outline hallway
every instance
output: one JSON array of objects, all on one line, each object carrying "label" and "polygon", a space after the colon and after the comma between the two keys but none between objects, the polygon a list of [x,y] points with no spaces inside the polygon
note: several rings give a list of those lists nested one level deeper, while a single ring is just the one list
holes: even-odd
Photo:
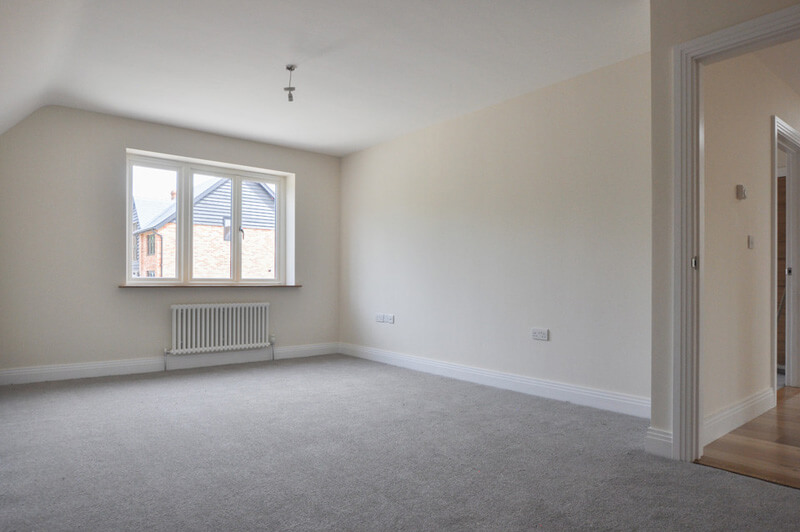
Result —
[{"label": "hallway", "polygon": [[785,387],[778,390],[776,407],[708,445],[704,449],[704,453],[697,463],[745,475],[800,489],[800,388]]}]

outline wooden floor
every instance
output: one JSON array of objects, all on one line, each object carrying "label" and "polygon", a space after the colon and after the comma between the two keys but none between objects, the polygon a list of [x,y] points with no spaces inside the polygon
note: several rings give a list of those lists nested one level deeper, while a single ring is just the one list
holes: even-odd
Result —
[{"label": "wooden floor", "polygon": [[800,388],[791,388],[785,387],[778,390],[777,406],[760,416],[708,445],[704,449],[704,454],[696,463],[718,468],[788,486],[800,489]]}]

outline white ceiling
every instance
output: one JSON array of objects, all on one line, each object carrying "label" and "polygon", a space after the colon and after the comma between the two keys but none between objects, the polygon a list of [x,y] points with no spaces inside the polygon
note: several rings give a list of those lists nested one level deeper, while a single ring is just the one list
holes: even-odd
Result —
[{"label": "white ceiling", "polygon": [[[43,105],[54,104],[114,114],[337,155],[346,154],[425,126],[484,107],[649,51],[649,0],[0,0],[0,134]],[[287,85],[286,63],[297,63],[295,102],[288,103],[283,87]]]}]

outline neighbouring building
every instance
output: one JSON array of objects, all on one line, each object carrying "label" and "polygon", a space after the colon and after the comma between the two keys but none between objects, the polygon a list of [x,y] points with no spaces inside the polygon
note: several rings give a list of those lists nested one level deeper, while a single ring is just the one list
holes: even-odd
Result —
[{"label": "neighbouring building", "polygon": [[[232,190],[231,179],[216,178],[207,181],[195,190],[193,205],[193,225],[192,230],[193,262],[193,278],[229,278],[231,273],[232,203]],[[133,198],[133,233],[138,244],[134,247],[133,267],[132,272],[134,277],[175,278],[176,266],[177,206],[174,190],[168,198],[161,200]],[[275,225],[276,207],[275,194],[270,184],[253,181],[242,181],[242,278],[272,278],[275,271]]]}]

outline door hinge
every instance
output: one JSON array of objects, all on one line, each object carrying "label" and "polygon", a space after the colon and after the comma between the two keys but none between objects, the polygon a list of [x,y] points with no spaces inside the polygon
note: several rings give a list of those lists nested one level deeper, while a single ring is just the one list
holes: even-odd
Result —
[{"label": "door hinge", "polygon": [[699,257],[697,256],[693,256],[691,259],[691,268],[695,270],[698,270],[699,268]]},{"label": "door hinge", "polygon": [[785,272],[787,276],[791,276],[792,274],[792,267],[787,267],[785,271]]}]

